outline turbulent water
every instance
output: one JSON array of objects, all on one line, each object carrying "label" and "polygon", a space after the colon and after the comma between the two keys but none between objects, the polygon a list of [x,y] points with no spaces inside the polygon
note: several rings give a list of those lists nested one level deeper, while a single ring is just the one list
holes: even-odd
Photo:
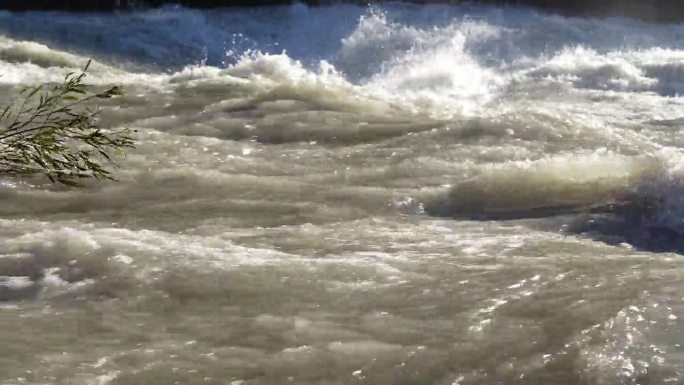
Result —
[{"label": "turbulent water", "polygon": [[684,177],[684,24],[656,25],[625,19],[569,19],[521,8],[388,5],[377,9],[345,5],[309,9],[305,6],[201,11],[173,8],[127,14],[0,13],[0,106],[10,102],[24,86],[55,81],[94,58],[86,80],[94,90],[121,84],[126,94],[100,105],[102,126],[135,128],[138,145],[120,160],[115,182],[92,182],[80,190],[54,186],[40,178],[0,180],[0,384],[37,384],[671,384],[684,383]]}]

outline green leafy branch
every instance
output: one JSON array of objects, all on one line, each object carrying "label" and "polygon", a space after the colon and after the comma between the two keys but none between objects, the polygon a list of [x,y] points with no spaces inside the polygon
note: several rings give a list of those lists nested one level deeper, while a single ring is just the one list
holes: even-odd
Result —
[{"label": "green leafy branch", "polygon": [[61,84],[51,86],[41,85],[25,89],[20,94],[22,100],[0,109],[0,174],[16,176],[38,174],[45,175],[50,181],[71,186],[80,186],[79,178],[113,179],[110,171],[106,168],[106,164],[115,165],[112,156],[113,151],[125,155],[125,149],[134,148],[133,131],[128,129],[110,130],[106,131],[100,128],[96,119],[97,111],[87,106],[97,99],[108,99],[122,94],[120,88],[115,86],[99,93],[89,93],[83,83],[84,78],[91,62],[89,61],[80,74],[68,73]]}]

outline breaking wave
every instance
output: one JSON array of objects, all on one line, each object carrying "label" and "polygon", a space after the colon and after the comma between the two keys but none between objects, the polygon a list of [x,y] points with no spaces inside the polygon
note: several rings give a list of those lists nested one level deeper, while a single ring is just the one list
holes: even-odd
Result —
[{"label": "breaking wave", "polygon": [[[92,85],[123,84],[128,90],[126,105],[103,109],[102,121],[109,125],[124,125],[170,133],[273,144],[306,142],[327,145],[356,145],[419,134],[423,140],[463,145],[488,141],[488,152],[501,148],[516,155],[485,165],[454,185],[449,194],[428,204],[428,213],[471,216],[501,217],[583,210],[616,204],[669,170],[657,156],[646,156],[661,148],[662,136],[639,131],[638,126],[668,127],[684,118],[684,103],[678,95],[684,92],[684,26],[651,27],[645,36],[643,23],[616,20],[597,22],[559,18],[527,11],[502,19],[488,7],[427,7],[427,14],[417,17],[412,6],[389,6],[385,10],[338,6],[315,11],[298,4],[284,9],[283,18],[315,20],[311,23],[274,22],[269,31],[253,29],[247,22],[227,37],[221,10],[217,14],[173,8],[134,14],[133,19],[150,24],[144,31],[131,20],[122,26],[149,38],[123,42],[126,33],[111,33],[112,26],[123,21],[120,17],[87,15],[77,21],[65,16],[63,22],[75,21],[74,30],[100,27],[97,41],[112,49],[102,56],[94,44],[55,32],[61,23],[46,24],[31,33],[51,36],[56,46],[78,44],[79,55],[32,42],[0,37],[0,86],[12,90],[25,85],[60,80],[66,71],[82,67],[89,52],[98,59],[87,79]],[[5,31],[19,36],[28,34],[20,22],[27,16],[40,20],[50,14],[2,15]],[[132,50],[155,61],[136,71],[126,64]],[[529,22],[547,31],[544,42],[529,38]],[[196,64],[178,62],[175,57],[193,58],[191,51],[202,46],[203,57]],[[151,26],[167,31],[172,26],[179,28],[160,44],[161,34]],[[591,153],[590,157],[567,156],[569,147]],[[479,162],[476,156],[468,160],[469,148],[463,148],[463,160]],[[342,20],[335,28],[326,28],[333,17]],[[304,51],[300,40],[305,38],[312,50]],[[307,25],[301,29],[287,30],[286,25]],[[657,38],[658,47],[648,43]]]},{"label": "breaking wave", "polygon": [[202,11],[174,7],[126,14],[0,13],[0,106],[10,101],[23,87],[60,80],[94,58],[86,79],[90,86],[123,85],[124,96],[102,101],[99,119],[103,126],[136,128],[137,147],[121,160],[116,183],[88,183],[81,189],[65,189],[38,178],[0,180],[0,241],[0,315],[3,323],[0,371],[17,383],[51,381],[148,383],[158,381],[189,383],[275,383],[291,377],[293,383],[487,383],[494,376],[507,383],[567,381],[586,384],[678,382],[681,376],[682,273],[679,260],[645,251],[684,251],[684,25],[652,25],[626,19],[590,20],[559,17],[516,7],[385,4],[382,9],[345,5],[310,8],[298,6]]}]

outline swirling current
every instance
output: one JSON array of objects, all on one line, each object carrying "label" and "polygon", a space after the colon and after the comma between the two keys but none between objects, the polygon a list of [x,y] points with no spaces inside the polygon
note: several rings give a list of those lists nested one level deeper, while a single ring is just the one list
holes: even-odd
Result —
[{"label": "swirling current", "polygon": [[649,24],[625,18],[592,19],[568,18],[521,7],[388,4],[369,8],[351,5],[238,8],[200,11],[174,7],[128,13],[0,12],[0,105],[11,103],[26,86],[55,82],[94,59],[85,79],[91,90],[120,84],[125,95],[100,103],[100,122],[106,129],[135,129],[137,146],[120,159],[115,182],[93,181],[78,189],[53,185],[41,178],[0,178],[0,384],[559,384],[684,384],[684,128],[684,24]]}]

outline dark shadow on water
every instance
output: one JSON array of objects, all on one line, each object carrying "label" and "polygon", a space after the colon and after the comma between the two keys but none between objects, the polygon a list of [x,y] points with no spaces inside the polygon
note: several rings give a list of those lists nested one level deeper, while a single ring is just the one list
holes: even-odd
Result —
[{"label": "dark shadow on water", "polygon": [[432,216],[481,221],[516,221],[536,230],[556,232],[587,238],[615,246],[627,244],[636,250],[652,252],[671,252],[684,254],[684,219],[677,224],[672,224],[672,220],[665,222],[662,218],[672,218],[671,213],[663,213],[661,202],[656,198],[646,198],[632,200],[587,207],[562,206],[558,207],[546,207],[524,210],[508,210],[504,212],[488,213],[479,208],[469,212],[447,213],[428,206],[427,213]]},{"label": "dark shadow on water", "polygon": [[684,254],[684,228],[659,223],[650,219],[647,212],[642,216],[633,216],[618,214],[602,214],[580,215],[568,218],[566,223],[560,229],[564,234],[576,235],[589,238],[612,245],[628,244],[637,250],[652,252],[671,252]]}]

